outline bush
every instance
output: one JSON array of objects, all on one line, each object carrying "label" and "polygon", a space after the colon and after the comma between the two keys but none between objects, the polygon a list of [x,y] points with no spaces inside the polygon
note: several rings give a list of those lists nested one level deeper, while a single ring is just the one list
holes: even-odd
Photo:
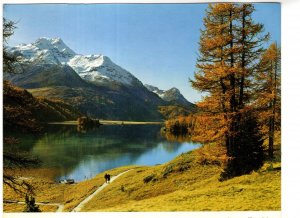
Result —
[{"label": "bush", "polygon": [[38,208],[40,207],[35,204],[35,198],[31,196],[30,199],[26,194],[25,199],[25,204],[26,204],[25,208],[23,212],[40,212],[42,211]]},{"label": "bush", "polygon": [[125,192],[125,188],[124,185],[121,185],[120,190],[123,192]]},{"label": "bush", "polygon": [[150,174],[152,175],[147,176],[143,179],[144,183],[149,183],[151,181],[156,181],[155,174]]},{"label": "bush", "polygon": [[165,168],[163,173],[162,174],[165,179],[172,171],[173,173],[173,165],[171,164],[169,165]]}]

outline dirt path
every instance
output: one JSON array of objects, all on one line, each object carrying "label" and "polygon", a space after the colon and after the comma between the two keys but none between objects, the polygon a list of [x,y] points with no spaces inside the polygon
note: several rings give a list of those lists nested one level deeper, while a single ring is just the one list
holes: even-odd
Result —
[{"label": "dirt path", "polygon": [[[98,188],[95,192],[90,195],[77,205],[72,211],[73,212],[78,212],[84,207],[86,203],[90,201],[93,197],[103,190],[107,185],[110,185],[106,183],[103,184],[103,185]],[[132,170],[131,168],[130,170],[128,170],[117,175],[112,177],[110,181],[110,183],[111,183],[116,179],[126,173]]]},{"label": "dirt path", "polygon": [[[35,202],[36,205],[51,205],[56,206],[59,208],[55,211],[58,212],[62,212],[64,208],[64,205],[63,204],[55,203],[39,202]],[[10,203],[21,204],[25,204],[25,202],[21,201],[7,200],[3,200],[3,203]]]}]

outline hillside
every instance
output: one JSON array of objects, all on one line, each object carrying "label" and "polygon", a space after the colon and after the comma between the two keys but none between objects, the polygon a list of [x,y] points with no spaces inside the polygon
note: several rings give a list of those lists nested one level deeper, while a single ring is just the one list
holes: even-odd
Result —
[{"label": "hillside", "polygon": [[83,113],[85,113],[91,117],[103,119],[120,120],[149,121],[161,121],[162,117],[158,110],[158,105],[164,104],[162,101],[150,95],[141,89],[134,89],[116,85],[113,87],[103,87],[91,86],[87,88],[77,87],[73,88],[65,86],[51,86],[32,89],[28,89],[34,96],[39,97],[53,98],[60,99],[73,106]]},{"label": "hillside", "polygon": [[[85,205],[81,211],[157,211],[240,211],[248,210],[253,211],[260,210],[265,211],[280,210],[280,176],[281,174],[279,162],[267,163],[258,171],[222,182],[218,180],[222,169],[220,159],[224,151],[217,149],[213,146],[206,146],[181,155],[169,162],[164,164],[151,167],[143,166],[128,166],[106,171],[113,176],[114,176],[129,169],[133,169],[110,184]],[[73,185],[55,184],[51,178],[51,170],[40,169],[40,171],[30,170],[19,174],[20,177],[25,173],[35,179],[32,182],[39,192],[36,193],[36,202],[48,201],[52,203],[59,203],[64,205],[64,211],[70,211],[99,187],[104,183],[104,172],[91,179]],[[23,199],[8,190],[4,192],[4,199]],[[4,211],[12,211],[8,204],[4,204]],[[56,208],[49,210],[46,207],[44,211],[55,211]]]},{"label": "hillside", "polygon": [[169,105],[167,106],[160,106],[159,109],[160,113],[168,120],[173,119],[175,119],[180,116],[187,116],[198,111],[197,107],[188,107],[188,108],[183,106],[175,105]]},{"label": "hillside", "polygon": [[102,85],[83,80],[72,68],[66,65],[47,64],[37,65],[32,65],[24,64],[24,72],[19,74],[6,74],[3,78],[10,80],[13,84],[25,88],[36,97],[41,97],[51,99],[59,99],[71,105],[77,110],[92,117],[104,119],[123,120],[150,121],[160,121],[162,117],[158,110],[158,105],[165,105],[164,101],[152,93],[142,86],[127,86],[117,83],[113,83]]},{"label": "hillside", "polygon": [[3,117],[5,131],[15,130],[28,131],[38,131],[40,127],[40,123],[44,122],[57,121],[74,120],[81,116],[82,114],[76,110],[70,105],[58,100],[43,98],[35,98],[26,90],[12,85],[8,82],[4,80],[3,95],[3,101],[4,119]]},{"label": "hillside", "polygon": [[79,75],[75,73],[73,69],[67,65],[45,64],[38,64],[34,65],[30,64],[22,64],[23,72],[16,74],[4,74],[4,78],[21,87],[26,88],[36,88],[52,86],[56,86],[79,87],[87,87],[89,86]]},{"label": "hillside", "polygon": [[[218,163],[208,163],[204,164],[202,157],[195,151],[181,155],[172,161],[163,165],[152,167],[142,167],[127,173],[120,179],[114,182],[85,206],[82,211],[196,211],[253,210],[280,210],[280,171],[278,167],[280,163],[274,164],[272,168],[267,162],[262,169],[249,175],[240,176],[224,182],[217,181],[222,170]],[[209,148],[205,148],[204,153],[210,153]]]}]

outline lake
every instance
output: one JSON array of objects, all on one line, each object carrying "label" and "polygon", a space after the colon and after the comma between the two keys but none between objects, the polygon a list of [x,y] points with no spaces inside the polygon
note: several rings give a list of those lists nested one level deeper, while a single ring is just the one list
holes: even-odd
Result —
[{"label": "lake", "polygon": [[189,142],[183,142],[183,140],[168,140],[160,133],[161,125],[104,125],[98,128],[85,131],[78,131],[76,125],[48,125],[44,134],[40,136],[27,135],[20,135],[16,136],[20,139],[19,149],[26,151],[42,160],[42,167],[53,168],[58,169],[57,180],[70,178],[76,181],[81,181],[92,177],[101,172],[114,168],[127,165],[152,165],[161,164],[171,160],[182,153],[195,149],[202,145]]}]

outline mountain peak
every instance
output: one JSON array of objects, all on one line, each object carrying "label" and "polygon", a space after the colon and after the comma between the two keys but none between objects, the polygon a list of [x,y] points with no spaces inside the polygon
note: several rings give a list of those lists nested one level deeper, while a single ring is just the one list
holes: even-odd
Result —
[{"label": "mountain peak", "polygon": [[57,38],[39,37],[34,43],[26,44],[22,44],[15,47],[10,48],[10,52],[19,54],[23,56],[25,62],[29,63],[56,64],[68,65],[80,76],[84,79],[89,81],[98,83],[103,84],[111,84],[111,82],[114,82],[130,86],[135,85],[143,85],[140,81],[130,73],[116,64],[108,57],[101,54],[91,55],[83,55],[77,54],[66,45],[61,38]]},{"label": "mountain peak", "polygon": [[53,50],[58,50],[58,52],[64,54],[62,55],[70,57],[76,55],[76,53],[65,44],[61,38],[57,38],[39,37],[33,44],[33,45],[40,49],[45,50],[50,50],[55,51]]},{"label": "mountain peak", "polygon": [[160,90],[159,88],[148,84],[144,84],[145,87],[150,91],[156,94],[161,98],[163,99],[164,97],[165,92],[164,90]]},{"label": "mountain peak", "polygon": [[48,42],[53,43],[62,42],[62,39],[58,37],[53,38],[45,37],[40,37],[35,41],[36,43],[41,42]]},{"label": "mountain peak", "polygon": [[179,89],[175,88],[177,87],[173,87],[170,89],[166,91],[168,91],[176,93],[180,93]]},{"label": "mountain peak", "polygon": [[171,89],[167,90],[160,90],[160,89],[156,87],[151,85],[145,84],[144,86],[150,91],[158,95],[159,97],[168,102],[176,102],[182,105],[192,105],[192,103],[191,103],[185,99],[185,98],[181,93],[176,87],[172,87]]},{"label": "mountain peak", "polygon": [[64,44],[62,40],[59,38],[51,38],[45,37],[41,37],[37,39],[33,44],[38,47],[41,48],[48,48],[52,46],[52,45],[61,44],[63,43]]}]

